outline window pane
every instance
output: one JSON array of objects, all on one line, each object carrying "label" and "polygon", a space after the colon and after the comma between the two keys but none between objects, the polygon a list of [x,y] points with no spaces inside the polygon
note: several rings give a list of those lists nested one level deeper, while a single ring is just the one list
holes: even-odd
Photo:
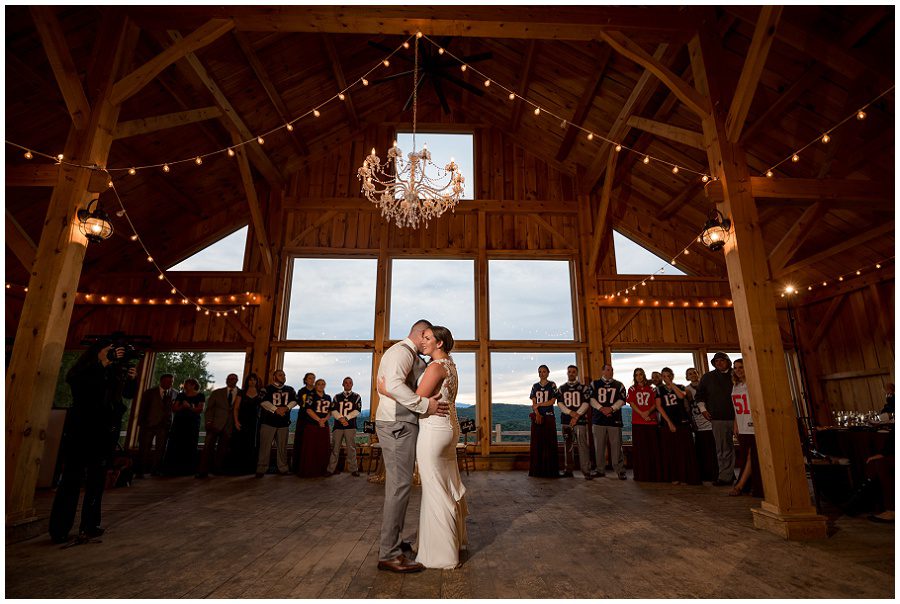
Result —
[{"label": "window pane", "polygon": [[659,256],[625,236],[614,230],[613,235],[616,263],[616,270],[618,274],[636,274],[647,275],[656,273],[659,269],[663,269],[661,274],[670,275],[686,275],[683,271],[670,264],[669,259],[665,259]]},{"label": "window pane", "polygon": [[474,260],[415,260],[397,259],[392,262],[391,284],[390,339],[403,339],[409,332],[409,328],[415,321],[424,318],[436,325],[442,325],[451,330],[455,340],[471,340],[475,338],[474,291]]},{"label": "window pane", "polygon": [[[476,405],[476,354],[472,352],[451,352],[452,356],[457,366],[458,380],[458,390],[456,402],[457,408],[457,415],[460,421],[467,419],[475,419],[476,426],[480,426]],[[478,440],[476,433],[470,433],[467,440],[470,444]],[[460,443],[465,435],[460,434]]]},{"label": "window pane", "polygon": [[373,338],[377,259],[318,259],[298,258],[293,261],[293,272],[287,324],[287,339],[337,340],[342,339],[368,340]]},{"label": "window pane", "polygon": [[[440,184],[449,183],[449,175],[446,175],[443,169],[452,158],[458,166],[460,172],[465,178],[463,194],[461,199],[468,200],[474,199],[475,186],[474,171],[473,135],[469,133],[444,133],[416,132],[416,150],[421,150],[426,143],[432,155],[432,163],[440,169],[440,173],[433,166],[429,166],[425,173],[427,177],[434,179]],[[413,151],[412,138],[412,132],[397,132],[397,145],[403,151],[404,162],[408,154]]]},{"label": "window pane", "polygon": [[186,259],[168,269],[170,271],[242,271],[248,231],[246,226],[213,243]]},{"label": "window pane", "polygon": [[[550,380],[559,385],[567,381],[567,366],[576,363],[576,353],[547,353],[543,352],[523,353],[509,353],[491,352],[491,391],[492,443],[498,443],[496,425],[500,424],[500,443],[526,443],[530,441],[530,425],[531,401],[529,397],[532,385],[539,380],[538,373],[538,366],[545,363],[550,369]],[[559,412],[555,408],[559,430]]]},{"label": "window pane", "polygon": [[[686,384],[685,375],[687,369],[694,366],[693,352],[671,352],[655,353],[633,352],[613,352],[611,358],[614,371],[614,377],[625,385],[626,389],[633,384],[633,373],[636,367],[643,368],[649,381],[653,372],[668,367],[673,370],[676,384]],[[631,408],[628,404],[623,409],[623,442],[631,442],[632,433]]]},{"label": "window pane", "polygon": [[490,338],[496,340],[573,340],[574,334],[571,292],[570,265],[568,261],[507,260],[489,260]]},{"label": "window pane", "polygon": [[[343,390],[342,382],[344,378],[350,376],[353,380],[353,391],[359,394],[362,400],[362,411],[357,420],[357,432],[363,432],[363,422],[369,419],[371,406],[372,353],[308,352],[285,352],[283,362],[287,383],[298,391],[303,387],[303,377],[308,372],[314,373],[317,379],[324,379],[326,383],[325,392],[333,397]],[[290,439],[292,439],[295,425],[300,409],[296,407],[291,412]]]}]

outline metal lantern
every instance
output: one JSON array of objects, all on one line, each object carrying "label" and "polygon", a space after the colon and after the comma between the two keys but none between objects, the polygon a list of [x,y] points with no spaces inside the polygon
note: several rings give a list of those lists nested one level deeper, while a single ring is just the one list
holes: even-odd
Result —
[{"label": "metal lantern", "polygon": [[114,229],[106,212],[96,207],[99,199],[94,199],[90,201],[85,209],[79,209],[77,213],[77,217],[79,221],[79,230],[89,241],[96,243],[109,238],[113,233]]},{"label": "metal lantern", "polygon": [[712,210],[700,236],[701,242],[709,249],[713,251],[718,251],[723,249],[730,235],[731,220],[723,217],[723,215],[717,210]]}]

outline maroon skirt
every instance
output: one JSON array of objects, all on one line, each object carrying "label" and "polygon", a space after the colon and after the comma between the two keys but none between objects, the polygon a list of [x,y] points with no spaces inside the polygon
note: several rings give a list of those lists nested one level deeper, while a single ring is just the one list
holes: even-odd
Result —
[{"label": "maroon skirt", "polygon": [[302,442],[298,464],[298,475],[302,477],[317,477],[326,475],[328,462],[330,457],[330,432],[328,426],[322,427],[317,425],[309,424],[304,427]]},{"label": "maroon skirt", "polygon": [[662,480],[696,485],[701,483],[699,470],[696,458],[692,434],[689,425],[682,424],[676,426],[676,432],[671,432],[666,425],[660,427],[660,441],[663,475]]},{"label": "maroon skirt", "polygon": [[640,424],[632,424],[632,462],[635,481],[655,482],[659,481],[662,473],[660,467],[660,457],[659,431],[656,425]]},{"label": "maroon skirt", "polygon": [[531,429],[529,477],[559,477],[558,446],[556,424],[554,415],[544,416],[541,424],[537,424],[532,419]]},{"label": "maroon skirt", "polygon": [[[740,447],[740,458],[738,462],[738,467],[742,473],[746,463],[748,455],[751,461],[751,474],[749,487],[753,497],[763,497],[764,495],[760,469],[756,446],[755,434],[738,434],[738,443]],[[745,485],[745,489],[749,488]]]},{"label": "maroon skirt", "polygon": [[712,430],[694,432],[696,458],[698,463],[701,480],[709,482],[714,481],[718,478],[718,463],[714,438]]}]

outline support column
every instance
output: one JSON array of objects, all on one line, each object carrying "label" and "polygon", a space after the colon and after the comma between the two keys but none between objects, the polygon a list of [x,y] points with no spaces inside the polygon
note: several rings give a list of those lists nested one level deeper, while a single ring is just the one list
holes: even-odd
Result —
[{"label": "support column", "polygon": [[[599,293],[597,286],[597,280],[595,271],[590,270],[591,232],[590,199],[589,195],[579,195],[577,199],[579,215],[580,235],[581,244],[579,258],[576,269],[582,304],[582,315],[584,319],[584,327],[583,334],[588,345],[587,354],[587,365],[582,373],[589,375],[592,380],[599,379],[602,367],[605,363],[603,333],[600,316]],[[607,235],[602,232],[601,239]],[[599,259],[598,264],[603,261]]]},{"label": "support column", "polygon": [[490,351],[488,345],[490,336],[489,331],[489,305],[486,214],[483,209],[478,214],[478,252],[475,269],[476,277],[476,338],[479,342],[477,378],[477,395],[476,404],[479,428],[478,439],[481,455],[488,455],[490,451],[491,425],[491,372]]},{"label": "support column", "polygon": [[389,293],[391,285],[390,272],[390,260],[388,252],[389,224],[386,220],[382,220],[379,232],[379,254],[377,263],[376,282],[375,315],[372,367],[372,380],[370,396],[370,420],[374,421],[378,404],[377,381],[377,373],[385,348],[385,343],[389,336],[389,316],[387,312]]},{"label": "support column", "polygon": [[[33,506],[34,493],[43,457],[47,425],[87,244],[77,225],[76,213],[92,196],[88,191],[91,170],[61,165],[57,184],[53,191],[33,265],[6,379],[6,522],[12,525],[35,517]],[[105,166],[120,108],[109,100],[111,88],[131,45],[128,40],[136,42],[136,35],[126,35],[127,20],[118,18],[98,36],[98,62],[88,81],[98,82],[97,95],[88,94],[93,102],[87,125],[81,130],[72,127],[63,153],[66,159],[81,164]]]},{"label": "support column", "polygon": [[761,507],[753,509],[754,525],[789,539],[808,539],[826,537],[826,519],[816,514],[808,487],[796,416],[792,401],[775,306],[776,293],[770,275],[755,202],[751,194],[749,170],[743,150],[726,137],[724,112],[727,108],[719,86],[722,80],[715,75],[722,73],[714,64],[721,45],[712,43],[715,38],[703,31],[688,44],[695,82],[699,92],[712,100],[713,112],[702,119],[703,132],[712,174],[723,182],[724,200],[719,210],[732,221],[732,233],[724,251],[732,295],[735,317],[745,365],[765,497]]}]

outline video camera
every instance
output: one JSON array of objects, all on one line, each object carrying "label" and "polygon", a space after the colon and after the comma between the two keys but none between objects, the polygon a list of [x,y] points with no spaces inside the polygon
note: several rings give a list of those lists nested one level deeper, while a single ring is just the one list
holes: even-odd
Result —
[{"label": "video camera", "polygon": [[[119,330],[108,335],[88,335],[81,341],[83,345],[101,344],[102,347],[111,346],[106,358],[113,363],[125,368],[135,367],[143,358],[152,340],[149,336],[129,336]],[[124,353],[121,358],[116,356],[116,349],[122,349]]]}]

